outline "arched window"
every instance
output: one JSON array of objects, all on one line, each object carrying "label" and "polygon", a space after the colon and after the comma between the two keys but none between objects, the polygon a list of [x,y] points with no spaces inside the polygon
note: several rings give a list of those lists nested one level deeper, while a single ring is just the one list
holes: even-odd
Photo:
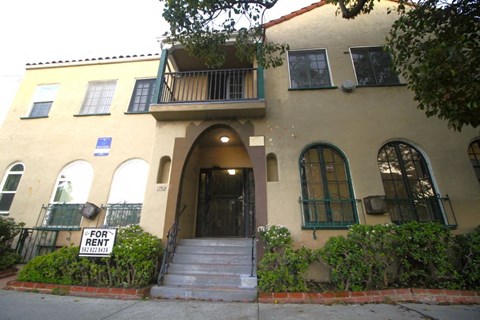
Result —
[{"label": "arched window", "polygon": [[66,166],[59,175],[53,192],[50,205],[46,216],[45,225],[66,228],[76,228],[80,226],[81,218],[81,213],[88,198],[93,177],[93,167],[87,162],[82,160],[78,160]]},{"label": "arched window", "polygon": [[392,222],[399,223],[410,221],[418,221],[422,222],[435,221],[444,223],[443,215],[440,203],[431,176],[428,166],[422,154],[416,149],[410,145],[403,142],[396,141],[385,144],[380,150],[378,154],[378,163],[384,187],[388,211],[390,214]]},{"label": "arched window", "polygon": [[113,179],[108,202],[105,224],[111,227],[117,227],[140,223],[140,217],[146,186],[148,175],[148,163],[140,159],[134,159],[123,163],[115,172]]},{"label": "arched window", "polygon": [[468,154],[478,180],[480,183],[480,139],[474,141],[469,145],[468,150]]},{"label": "arched window", "polygon": [[11,166],[7,171],[2,181],[0,196],[0,214],[8,214],[14,198],[21,178],[24,172],[24,165],[21,163],[16,163]]},{"label": "arched window", "polygon": [[302,195],[301,200],[303,212],[303,222],[305,228],[330,227],[346,227],[357,222],[356,206],[347,162],[343,154],[334,147],[326,144],[317,144],[311,146],[302,153],[299,160],[302,191]]}]

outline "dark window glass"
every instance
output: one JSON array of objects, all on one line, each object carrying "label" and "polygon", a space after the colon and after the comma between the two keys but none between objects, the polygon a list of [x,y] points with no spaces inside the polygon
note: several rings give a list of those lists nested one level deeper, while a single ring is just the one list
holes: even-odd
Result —
[{"label": "dark window glass", "polygon": [[385,85],[398,84],[399,82],[398,78],[392,67],[392,63],[390,53],[383,47],[364,47],[360,48],[350,48],[357,79],[358,85]]},{"label": "dark window glass", "polygon": [[4,214],[8,214],[8,210],[9,211],[14,198],[21,178],[23,174],[24,168],[23,164],[18,163],[12,166],[7,172],[3,180],[3,183],[0,190],[0,213]]},{"label": "dark window glass", "polygon": [[309,227],[344,227],[356,223],[356,209],[347,164],[343,155],[334,148],[327,145],[320,144],[311,147],[302,153],[300,160],[300,169],[302,188],[302,204],[304,217],[304,226]]},{"label": "dark window glass", "polygon": [[33,105],[30,115],[30,117],[43,117],[48,116],[53,101],[49,101],[45,102],[35,102]]},{"label": "dark window glass", "polygon": [[290,88],[308,88],[327,87],[331,86],[331,83],[326,53],[326,50],[322,49],[317,50],[299,51],[290,51],[288,55],[290,75]]},{"label": "dark window glass", "polygon": [[388,210],[393,222],[398,223],[409,221],[419,221],[423,222],[432,221],[444,222],[442,214],[441,207],[430,173],[425,160],[419,151],[406,143],[398,142],[391,142],[382,147],[378,155],[378,163],[384,187]]},{"label": "dark window glass", "polygon": [[137,80],[135,86],[130,103],[128,111],[131,112],[145,112],[149,110],[150,105],[153,101],[155,89],[155,83],[156,79],[146,79],[144,80]]},{"label": "dark window glass", "polygon": [[480,183],[480,140],[475,140],[475,141],[471,143],[468,149],[468,154],[473,167],[477,177]]}]

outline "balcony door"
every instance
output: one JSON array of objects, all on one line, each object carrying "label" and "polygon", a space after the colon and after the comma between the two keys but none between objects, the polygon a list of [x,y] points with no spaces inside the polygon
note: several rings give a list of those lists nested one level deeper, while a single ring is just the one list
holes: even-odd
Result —
[{"label": "balcony door", "polygon": [[196,233],[196,237],[245,237],[250,236],[252,223],[254,206],[254,198],[253,173],[251,169],[241,168],[243,169],[202,169],[200,173],[200,179],[197,216]]}]

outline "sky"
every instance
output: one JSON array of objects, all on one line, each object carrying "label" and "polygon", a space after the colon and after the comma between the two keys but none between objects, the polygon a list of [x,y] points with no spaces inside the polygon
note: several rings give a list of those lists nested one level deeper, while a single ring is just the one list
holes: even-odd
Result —
[{"label": "sky", "polygon": [[[168,30],[168,25],[162,18],[163,4],[157,0],[25,0],[1,0],[0,8],[0,125],[12,102],[22,78],[26,63],[32,63],[124,55],[156,53],[161,51],[157,38]],[[266,21],[270,21],[318,1],[319,0],[279,0],[275,7],[266,13]]]}]

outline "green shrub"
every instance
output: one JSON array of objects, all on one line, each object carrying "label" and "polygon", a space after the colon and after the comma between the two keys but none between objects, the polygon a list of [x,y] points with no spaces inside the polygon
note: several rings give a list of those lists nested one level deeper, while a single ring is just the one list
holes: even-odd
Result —
[{"label": "green shrub", "polygon": [[460,288],[465,289],[480,290],[480,225],[472,233],[463,235],[458,235],[454,237],[453,251],[458,272]]},{"label": "green shrub", "polygon": [[17,263],[20,257],[12,248],[12,243],[15,237],[20,233],[21,229],[24,225],[24,223],[17,223],[11,218],[0,217],[0,271],[6,270],[11,267],[16,263]]},{"label": "green shrub", "polygon": [[293,249],[293,239],[289,230],[283,226],[271,225],[273,226],[259,227],[259,235],[264,244],[265,252],[259,263],[257,272],[258,278],[258,285],[261,290],[267,292],[299,292],[308,290],[305,276],[308,268],[311,263],[317,260],[317,254],[312,250],[304,247],[297,249]]},{"label": "green shrub", "polygon": [[61,284],[118,287],[142,287],[152,283],[157,274],[159,262],[161,258],[162,250],[160,239],[144,231],[138,226],[132,226],[125,228],[119,229],[111,258],[88,258],[78,257],[79,247],[65,247],[47,255],[34,258],[19,272],[19,280],[26,281]]},{"label": "green shrub", "polygon": [[328,240],[324,247],[319,253],[324,262],[330,266],[330,272],[331,282],[335,285],[338,290],[351,290],[382,289],[388,287],[392,277],[390,270],[394,260],[391,254],[394,245],[392,236],[396,227],[395,225],[353,225],[350,230],[346,238],[342,236],[333,237]]},{"label": "green shrub", "polygon": [[398,259],[398,263],[397,284],[402,287],[425,287],[436,288],[440,287],[455,288],[455,271],[449,253],[450,240],[451,238],[450,231],[444,226],[438,223],[426,223],[410,222],[402,225],[397,229],[395,236],[395,253]]}]

